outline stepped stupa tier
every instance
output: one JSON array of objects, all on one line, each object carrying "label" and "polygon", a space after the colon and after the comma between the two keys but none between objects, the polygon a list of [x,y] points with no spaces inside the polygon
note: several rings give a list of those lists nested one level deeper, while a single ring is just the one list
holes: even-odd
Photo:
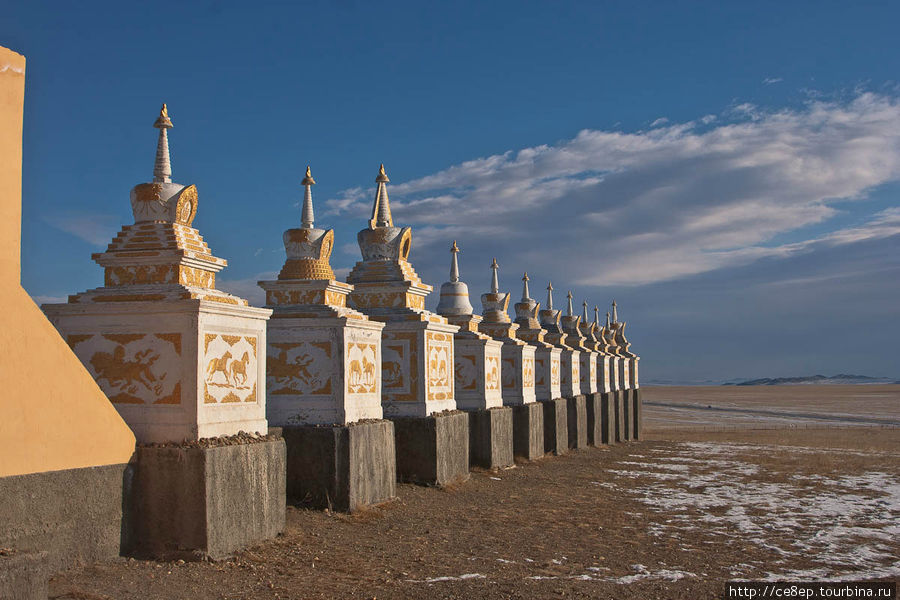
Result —
[{"label": "stepped stupa tier", "polygon": [[425,417],[441,411],[455,409],[453,364],[454,358],[454,334],[458,329],[443,317],[425,310],[424,301],[433,288],[423,283],[408,260],[411,247],[412,234],[410,227],[394,227],[387,189],[388,178],[382,165],[375,180],[377,185],[371,217],[367,227],[357,235],[362,258],[351,271],[346,281],[355,287],[349,296],[350,305],[372,319],[385,323],[382,345],[383,361],[382,397],[385,416]]},{"label": "stepped stupa tier", "polygon": [[469,298],[468,286],[459,279],[458,253],[459,249],[454,240],[450,250],[451,254],[450,281],[442,283],[440,300],[436,311],[447,319],[449,323],[459,327],[459,331],[454,335],[455,341],[454,366],[455,378],[455,395],[458,408],[465,410],[476,410],[502,406],[503,402],[501,388],[501,351],[502,343],[485,334],[479,332],[479,325],[482,321],[482,317],[474,314]]},{"label": "stepped stupa tier", "polygon": [[70,296],[68,304],[47,305],[43,308],[142,442],[165,442],[267,430],[265,415],[265,358],[257,350],[265,347],[268,310],[249,307],[246,300],[215,289],[215,276],[227,262],[214,256],[192,224],[198,209],[197,187],[172,182],[167,132],[173,125],[164,104],[154,126],[159,130],[153,180],[133,187],[130,199],[135,223],[124,226],[105,252],[92,255],[104,269],[105,286]]},{"label": "stepped stupa tier", "polygon": [[580,375],[580,351],[568,343],[568,335],[560,325],[561,311],[553,308],[552,281],[547,286],[547,300],[546,309],[539,311],[541,327],[547,331],[544,337],[545,341],[555,346],[561,350],[561,392],[564,397],[573,397],[581,394]]},{"label": "stepped stupa tier", "polygon": [[597,391],[596,362],[596,352],[588,344],[588,340],[583,334],[580,327],[582,318],[574,313],[573,300],[573,295],[570,290],[567,295],[567,314],[561,318],[562,327],[567,336],[566,344],[579,351],[579,377],[580,394],[592,394]]},{"label": "stepped stupa tier", "polygon": [[612,328],[610,312],[607,312],[605,325],[601,330],[601,334],[600,338],[605,345],[604,350],[610,357],[610,384],[613,391],[617,391],[625,389],[623,382],[620,376],[622,369],[621,363],[622,359],[614,340],[614,333]]},{"label": "stepped stupa tier", "polygon": [[516,333],[518,338],[535,347],[535,394],[538,401],[550,400],[562,397],[561,388],[561,349],[543,340],[547,332],[541,327],[538,316],[541,304],[530,297],[528,283],[529,279],[526,271],[523,276],[523,289],[521,301],[514,305],[516,316],[515,322],[519,327]]},{"label": "stepped stupa tier", "polygon": [[495,258],[491,264],[492,276],[490,292],[481,295],[483,321],[478,325],[480,331],[503,343],[502,352],[502,367],[501,372],[503,400],[505,405],[516,406],[535,402],[535,347],[516,337],[519,324],[511,322],[508,312],[509,293],[499,293],[498,273],[499,266]]},{"label": "stepped stupa tier", "polygon": [[300,228],[287,229],[283,235],[286,261],[276,280],[258,282],[266,293],[266,306],[274,311],[269,326],[267,357],[268,415],[271,423],[280,426],[315,424],[346,424],[365,419],[381,419],[383,415],[381,403],[381,332],[384,325],[347,306],[347,297],[354,290],[352,285],[335,280],[329,260],[334,246],[334,230],[315,227],[311,187],[315,182],[308,167],[302,183],[305,189]]},{"label": "stepped stupa tier", "polygon": [[629,350],[630,345],[625,336],[625,331],[626,323],[618,321],[617,308],[616,301],[612,302],[612,313],[611,334],[612,342],[616,348],[617,352],[622,358],[622,375],[625,389],[636,389],[638,386],[637,362],[640,358]]},{"label": "stepped stupa tier", "polygon": [[604,338],[603,327],[599,320],[599,308],[595,304],[594,309],[594,320],[591,328],[591,332],[594,342],[594,347],[598,354],[598,391],[605,393],[612,391],[610,375],[612,367],[611,356],[607,349],[607,345]]},{"label": "stepped stupa tier", "polygon": [[167,134],[167,130],[173,126],[164,104],[154,125],[159,131],[153,181],[136,185],[129,194],[135,224],[123,226],[104,252],[92,254],[92,259],[104,268],[104,287],[70,296],[69,302],[82,304],[108,302],[201,299],[247,307],[248,301],[215,289],[215,275],[227,265],[227,261],[214,256],[198,231],[191,226],[198,209],[197,186],[172,183]]}]

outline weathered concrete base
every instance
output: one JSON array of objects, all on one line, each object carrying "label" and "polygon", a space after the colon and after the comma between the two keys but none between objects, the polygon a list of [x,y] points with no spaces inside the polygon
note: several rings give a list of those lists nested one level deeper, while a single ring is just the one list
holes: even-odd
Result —
[{"label": "weathered concrete base", "polygon": [[10,556],[0,556],[0,600],[47,600],[49,593],[48,587],[49,575],[47,560],[49,552],[43,551],[32,553],[16,553]]},{"label": "weathered concrete base", "polygon": [[609,445],[614,444],[616,439],[615,428],[616,419],[615,412],[615,392],[606,392],[600,394],[600,417],[601,443]]},{"label": "weathered concrete base", "polygon": [[587,418],[586,397],[583,395],[578,395],[573,397],[567,398],[567,420],[568,442],[569,448],[574,449],[582,449],[588,447]]},{"label": "weathered concrete base", "polygon": [[615,430],[615,442],[626,442],[625,431],[625,420],[624,397],[624,390],[619,390],[613,393],[614,402]]},{"label": "weathered concrete base", "polygon": [[638,440],[642,439],[643,419],[642,401],[640,392],[640,388],[632,389],[632,397],[633,407],[632,411],[633,429],[633,439]]},{"label": "weathered concrete base", "polygon": [[386,501],[396,496],[396,458],[394,424],[387,420],[375,420],[344,425],[320,426],[282,426],[282,434],[286,444],[287,481],[286,486],[288,499],[313,508],[325,508],[345,512],[352,512],[363,506]]},{"label": "weathered concrete base", "polygon": [[468,411],[469,419],[469,455],[470,465],[488,469],[503,468],[514,464],[513,443],[513,409],[509,407],[494,407],[489,409]]},{"label": "weathered concrete base", "polygon": [[632,401],[632,390],[624,390],[621,392],[623,400],[623,417],[624,423],[623,432],[624,440],[629,442],[632,438],[633,432],[633,423],[632,412],[633,408]]},{"label": "weathered concrete base", "polygon": [[544,425],[544,453],[553,453],[557,455],[565,454],[569,450],[568,435],[568,415],[567,402],[565,398],[559,398],[551,400],[540,401],[543,407]]},{"label": "weathered concrete base", "polygon": [[544,406],[538,402],[523,404],[511,407],[513,411],[513,421],[514,457],[527,460],[535,460],[543,456],[545,452],[544,433]]},{"label": "weathered concrete base", "polygon": [[49,572],[56,572],[75,565],[109,560],[119,556],[123,513],[123,480],[131,475],[129,464],[103,466],[55,471],[0,478],[0,547],[9,547],[23,553],[47,552],[46,562]]},{"label": "weathered concrete base", "polygon": [[138,447],[133,480],[126,483],[127,505],[125,534],[123,538],[123,554],[162,559],[222,559],[248,544],[276,537],[285,527],[286,453],[284,439],[210,447]]},{"label": "weathered concrete base", "polygon": [[396,469],[398,480],[435,485],[444,485],[467,479],[469,466],[469,416],[461,411],[446,411],[426,417],[398,417],[392,418],[395,428],[396,452]]},{"label": "weathered concrete base", "polygon": [[587,437],[587,444],[593,446],[598,446],[602,444],[602,413],[601,392],[586,395]]}]

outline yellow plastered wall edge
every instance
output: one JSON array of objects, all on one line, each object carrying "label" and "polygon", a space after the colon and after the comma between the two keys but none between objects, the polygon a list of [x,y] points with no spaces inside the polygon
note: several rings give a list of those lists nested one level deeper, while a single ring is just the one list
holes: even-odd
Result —
[{"label": "yellow plastered wall edge", "polygon": [[25,73],[25,57],[0,46],[0,353],[0,477],[129,462],[135,448],[135,436],[94,380],[20,284],[22,127]]}]

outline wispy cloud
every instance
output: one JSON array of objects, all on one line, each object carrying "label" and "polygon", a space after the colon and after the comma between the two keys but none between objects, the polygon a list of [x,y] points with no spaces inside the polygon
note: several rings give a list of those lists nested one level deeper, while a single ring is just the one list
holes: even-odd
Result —
[{"label": "wispy cloud", "polygon": [[258,285],[259,281],[273,280],[277,278],[278,272],[274,271],[260,272],[254,276],[242,279],[232,279],[216,278],[216,288],[245,299],[249,301],[252,306],[265,306],[265,293]]},{"label": "wispy cloud", "polygon": [[118,215],[86,213],[71,211],[65,211],[59,213],[43,216],[44,221],[53,227],[73,235],[94,246],[106,246],[116,234],[120,227],[122,220]]},{"label": "wispy cloud", "polygon": [[[864,92],[846,101],[813,100],[801,108],[767,111],[748,103],[737,104],[719,115],[633,133],[584,129],[573,139],[554,145],[542,145],[471,160],[390,188],[395,223],[414,225],[414,262],[445,272],[446,244],[457,238],[465,256],[503,256],[517,270],[551,273],[563,268],[572,285],[638,285],[680,278],[779,255],[810,251],[823,244],[842,244],[896,233],[895,214],[889,211],[873,218],[867,225],[810,238],[799,243],[770,247],[766,245],[777,235],[825,222],[839,213],[836,200],[863,200],[871,188],[900,178],[900,103],[893,97]],[[327,204],[333,213],[358,216],[370,210],[373,189],[352,188]]]},{"label": "wispy cloud", "polygon": [[763,80],[763,84],[765,85],[769,85],[781,82],[783,81],[783,78],[779,77],[768,77]]},{"label": "wispy cloud", "polygon": [[44,304],[56,304],[65,303],[68,301],[68,297],[64,296],[36,295],[31,297],[33,301],[40,306]]}]

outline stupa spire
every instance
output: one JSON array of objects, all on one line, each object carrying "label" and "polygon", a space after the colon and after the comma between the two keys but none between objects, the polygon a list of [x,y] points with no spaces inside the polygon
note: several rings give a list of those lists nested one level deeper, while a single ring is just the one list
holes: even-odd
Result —
[{"label": "stupa spire", "polygon": [[490,292],[495,294],[499,293],[499,289],[498,274],[499,266],[495,258],[493,258],[491,267],[492,271],[492,277],[491,288]]},{"label": "stupa spire", "polygon": [[308,164],[306,171],[306,176],[301,182],[305,189],[304,203],[303,205],[301,219],[301,228],[306,229],[310,229],[314,228],[314,214],[311,191],[311,186],[316,183],[311,174],[310,166]]},{"label": "stupa spire", "polygon": [[573,300],[573,295],[570,289],[567,294],[567,317],[574,317]]},{"label": "stupa spire", "polygon": [[594,322],[598,329],[600,328],[599,317],[599,308],[595,304],[594,309]]},{"label": "stupa spire", "polygon": [[455,283],[459,281],[459,273],[458,260],[457,255],[459,251],[455,240],[454,240],[451,247],[450,251],[452,256],[451,262],[450,275],[450,282]]},{"label": "stupa spire", "polygon": [[587,303],[585,299],[585,301],[583,301],[583,309],[582,322],[587,325],[588,321]]},{"label": "stupa spire", "polygon": [[611,329],[610,313],[608,311],[606,314],[606,323],[605,328],[606,326],[607,331]]},{"label": "stupa spire", "polygon": [[614,323],[618,323],[617,310],[617,304],[615,300],[613,300],[612,305],[612,322]]},{"label": "stupa spire", "polygon": [[523,285],[523,290],[521,302],[525,302],[531,300],[529,290],[528,284],[529,278],[526,271],[522,277]]},{"label": "stupa spire", "polygon": [[160,129],[159,134],[154,169],[154,177],[153,181],[156,183],[171,183],[171,177],[172,173],[170,159],[167,136],[167,129],[172,128],[173,124],[168,115],[167,109],[167,105],[163,104],[159,115],[154,124],[154,127]]},{"label": "stupa spire", "polygon": [[547,293],[548,291],[547,297],[547,301],[546,310],[553,310],[553,304],[552,291],[553,289],[552,282],[548,282]]},{"label": "stupa spire", "polygon": [[377,186],[373,208],[372,216],[369,222],[370,228],[385,227],[393,227],[393,224],[386,184],[389,180],[382,163],[376,180]]}]

